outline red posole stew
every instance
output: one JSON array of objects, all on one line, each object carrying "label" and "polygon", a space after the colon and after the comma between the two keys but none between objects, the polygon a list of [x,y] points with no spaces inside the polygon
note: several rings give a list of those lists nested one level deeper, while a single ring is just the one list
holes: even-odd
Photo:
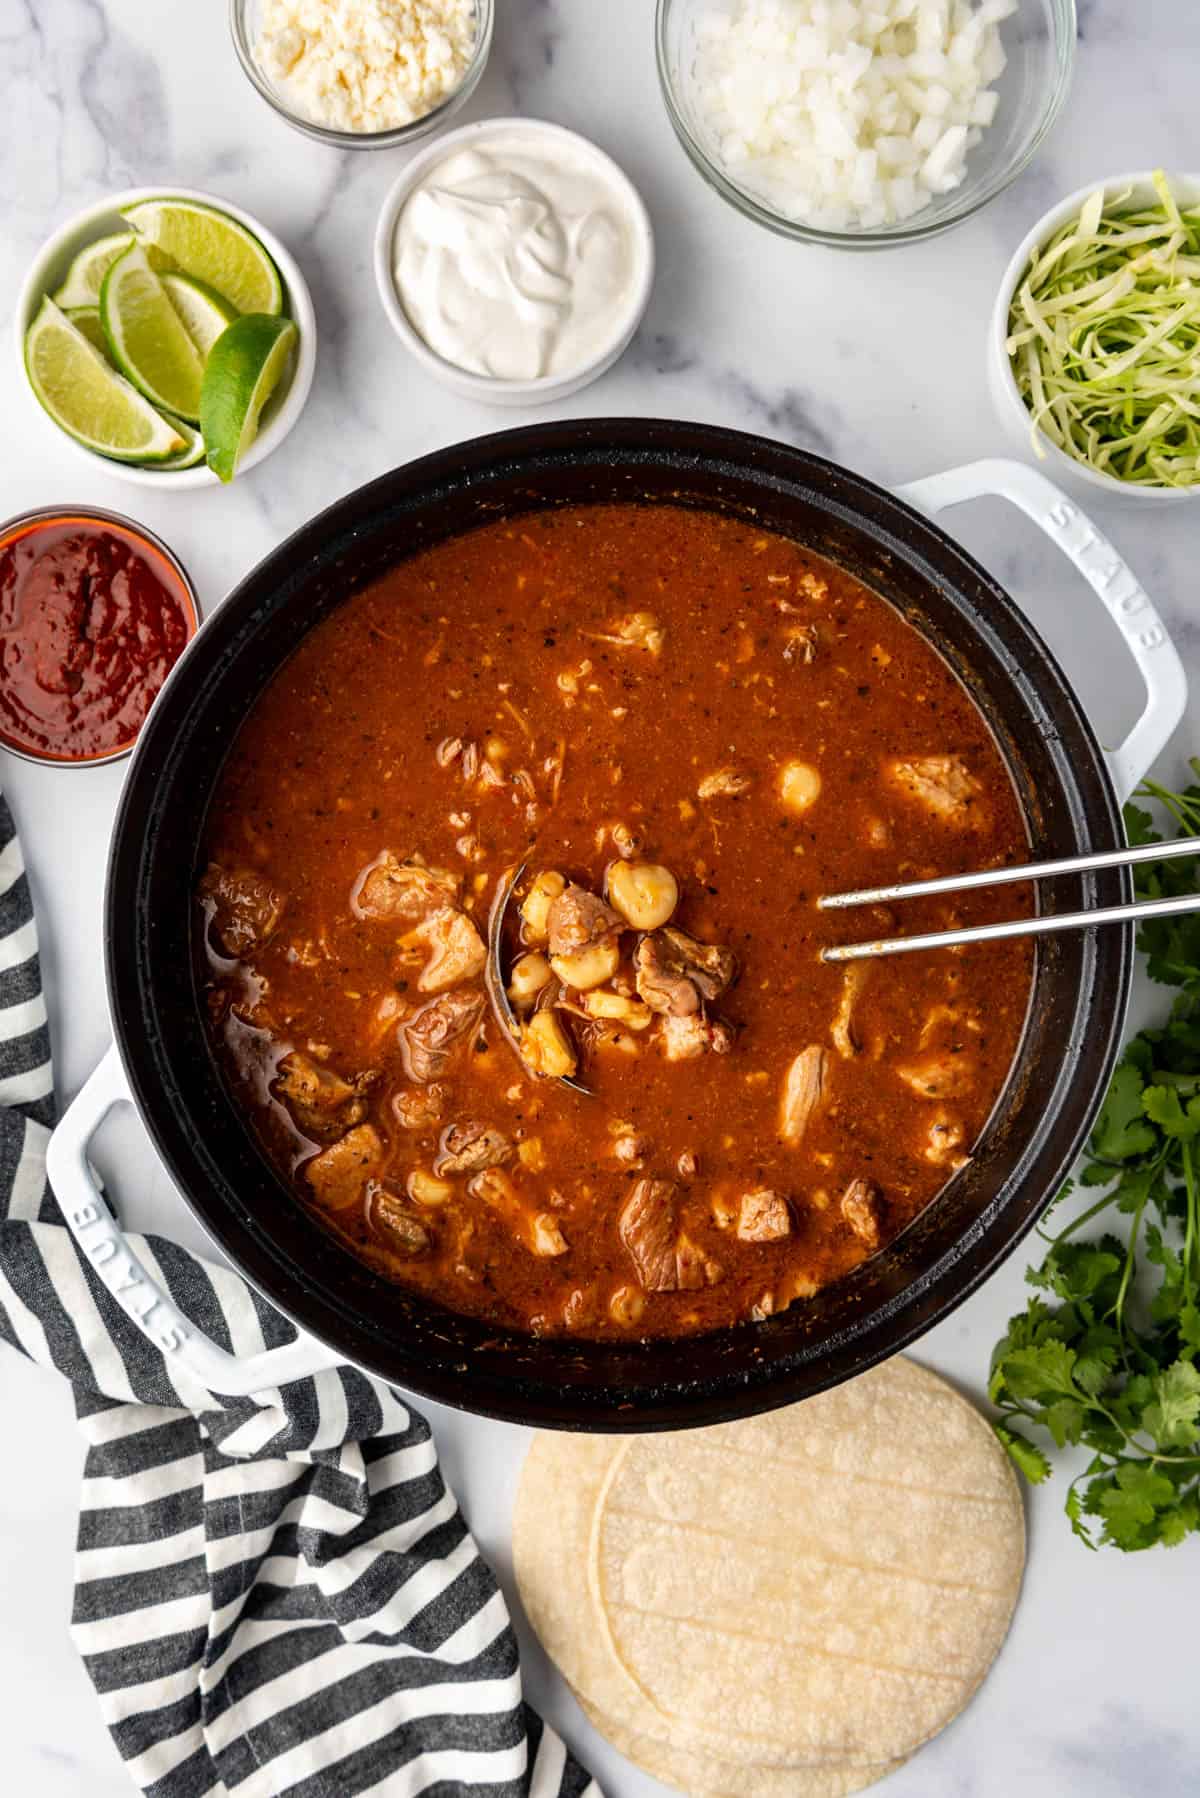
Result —
[{"label": "red posole stew", "polygon": [[[212,806],[199,894],[212,1039],[265,1149],[297,1197],[378,1271],[453,1308],[525,1331],[597,1337],[684,1335],[774,1313],[833,1281],[896,1236],[965,1161],[1001,1090],[1023,1027],[1033,967],[1028,942],[1005,941],[875,963],[822,964],[819,949],[850,931],[868,939],[901,926],[886,910],[839,916],[815,909],[819,893],[1027,860],[1024,823],[1006,766],[978,710],[941,658],[887,602],[798,544],[712,513],[636,505],[566,509],[495,524],[416,556],[346,602],[306,638],[255,705],[231,751]],[[1024,887],[906,905],[903,922],[912,932],[988,921],[1032,901]],[[489,915],[510,874],[524,865],[497,941],[501,990],[488,970]]]},{"label": "red posole stew", "polygon": [[118,521],[81,513],[22,521],[0,539],[0,743],[39,759],[63,762],[101,761],[130,749],[161,686],[198,624],[195,603],[182,571],[158,544]]}]

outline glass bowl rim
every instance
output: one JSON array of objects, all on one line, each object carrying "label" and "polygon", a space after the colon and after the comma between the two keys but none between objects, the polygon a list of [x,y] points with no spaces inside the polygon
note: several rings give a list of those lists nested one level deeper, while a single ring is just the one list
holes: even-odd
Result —
[{"label": "glass bowl rim", "polygon": [[277,88],[268,81],[255,59],[246,28],[246,10],[250,0],[229,0],[229,24],[234,50],[243,72],[258,94],[282,120],[311,139],[340,148],[357,149],[384,149],[409,144],[435,129],[467,101],[481,77],[490,55],[495,19],[495,0],[473,0],[479,19],[479,28],[470,60],[458,85],[432,110],[405,124],[368,132],[355,132],[324,125],[290,108]]},{"label": "glass bowl rim", "polygon": [[1029,165],[1060,115],[1073,79],[1077,50],[1077,0],[1047,0],[1048,10],[1059,26],[1054,47],[1055,79],[1043,101],[1040,119],[1021,152],[990,180],[974,191],[964,182],[961,205],[926,223],[918,223],[920,215],[891,227],[838,231],[804,224],[779,214],[737,185],[715,162],[693,132],[677,94],[671,70],[667,41],[668,21],[673,8],[684,0],[656,0],[655,45],[660,88],[674,132],[697,171],[719,195],[747,218],[788,239],[840,249],[881,249],[901,246],[937,236],[966,221],[1004,191]]}]

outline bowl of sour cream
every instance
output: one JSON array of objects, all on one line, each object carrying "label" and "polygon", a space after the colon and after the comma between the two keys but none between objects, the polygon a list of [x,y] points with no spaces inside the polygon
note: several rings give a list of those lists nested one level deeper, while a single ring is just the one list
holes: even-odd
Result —
[{"label": "bowl of sour cream", "polygon": [[563,127],[535,119],[501,118],[477,122],[446,134],[410,162],[386,197],[375,239],[375,272],[382,303],[394,328],[414,357],[448,386],[469,397],[500,405],[526,405],[572,395],[610,367],[626,349],[644,314],[653,281],[654,249],[650,218],[636,188],[614,161],[590,141]]}]

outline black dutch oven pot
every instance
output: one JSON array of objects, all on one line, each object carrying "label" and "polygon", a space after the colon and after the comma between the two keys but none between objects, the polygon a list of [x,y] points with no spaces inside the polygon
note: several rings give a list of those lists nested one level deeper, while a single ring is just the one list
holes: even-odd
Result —
[{"label": "black dutch oven pot", "polygon": [[[1069,1168],[1096,1114],[1118,1053],[1134,958],[1129,926],[1042,939],[1028,1021],[1009,1082],[970,1161],[897,1241],[835,1285],[780,1315],[697,1338],[626,1344],[518,1336],[448,1311],[379,1277],[336,1243],[289,1193],[260,1151],[210,1052],[198,996],[192,893],[205,814],[224,755],[255,699],[306,631],[354,591],[416,551],[497,518],[555,506],[631,500],[722,509],[813,546],[892,602],[939,650],[969,688],[999,742],[1021,796],[1035,858],[1111,848],[1123,840],[1117,795],[1150,761],[1183,710],[1183,672],[1144,592],[1075,506],[1031,470],[1009,462],[980,463],[894,495],[831,463],[776,443],[698,424],[622,420],[549,424],[472,441],[395,470],[336,503],[266,557],[205,624],[156,701],[129,771],[113,837],[106,898],[107,978],[116,1047],[60,1125],[51,1148],[51,1178],[92,1264],[148,1332],[209,1386],[224,1392],[255,1390],[343,1357],[395,1385],[472,1411],[534,1425],[601,1430],[661,1429],[717,1422],[800,1399],[855,1375],[913,1341],[979,1285],[1035,1222]],[[1142,666],[1152,701],[1125,748],[1107,763],[1066,677],[1009,595],[921,511],[984,491],[1005,493],[1053,536],[1100,593]],[[111,1102],[129,1096],[189,1207],[234,1266],[303,1333],[292,1344],[240,1361],[197,1335],[87,1189],[86,1140]],[[1120,902],[1131,895],[1125,870],[1043,883],[1040,904],[1049,911]],[[276,1343],[292,1336],[281,1318]]]}]

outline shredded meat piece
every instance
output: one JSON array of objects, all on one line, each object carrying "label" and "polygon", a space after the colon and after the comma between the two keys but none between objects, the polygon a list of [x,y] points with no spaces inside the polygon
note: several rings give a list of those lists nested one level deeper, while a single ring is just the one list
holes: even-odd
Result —
[{"label": "shredded meat piece", "polygon": [[484,994],[470,989],[460,989],[441,995],[399,1026],[397,1033],[408,1077],[420,1084],[438,1080],[447,1068],[453,1048],[478,1024],[484,1010]]},{"label": "shredded meat piece", "polygon": [[625,927],[623,919],[599,897],[572,882],[550,904],[547,919],[550,955],[555,956],[569,955],[613,936]]},{"label": "shredded meat piece", "polygon": [[778,1241],[790,1235],[792,1224],[790,1207],[786,1198],[779,1192],[761,1187],[744,1194],[740,1198],[736,1234],[741,1241],[756,1243]]},{"label": "shredded meat piece", "polygon": [[661,931],[641,938],[634,953],[638,996],[653,1010],[667,1015],[680,1017],[699,1013],[702,1003],[699,991],[687,975]]},{"label": "shredded meat piece", "polygon": [[418,1130],[430,1127],[440,1122],[444,1112],[447,1095],[445,1087],[434,1084],[423,1088],[407,1089],[396,1094],[392,1102],[393,1113],[400,1127],[407,1130]]},{"label": "shredded meat piece", "polygon": [[416,860],[401,862],[387,850],[361,871],[351,891],[350,906],[355,916],[363,920],[394,922],[417,921],[455,901],[459,891],[459,878],[449,871],[428,867]]},{"label": "shredded meat piece", "polygon": [[847,1059],[853,1058],[862,1047],[854,1028],[853,1017],[854,1008],[871,971],[871,964],[866,961],[849,962],[845,968],[839,1005],[831,1027],[831,1035],[834,1046],[840,1056]]},{"label": "shredded meat piece", "polygon": [[443,1132],[438,1156],[434,1164],[434,1172],[440,1176],[481,1170],[501,1165],[513,1156],[513,1144],[501,1131],[476,1121],[452,1124]]},{"label": "shredded meat piece", "polygon": [[682,1290],[695,1290],[718,1283],[723,1277],[723,1269],[720,1263],[713,1260],[701,1246],[693,1241],[685,1232],[681,1232],[676,1243],[675,1254],[677,1287]]},{"label": "shredded meat piece", "polygon": [[[647,612],[638,612],[613,621],[608,632],[593,631],[583,633],[599,641],[613,644],[619,647],[639,647],[656,656],[660,654],[665,640],[665,631],[654,614]],[[591,663],[581,665],[580,673],[590,671]],[[559,676],[559,685],[563,687],[564,677]],[[576,690],[567,686],[567,692]]]},{"label": "shredded meat piece", "polygon": [[678,1289],[679,1281],[676,1251],[677,1217],[679,1188],[674,1182],[644,1178],[636,1181],[629,1193],[618,1219],[618,1229],[622,1242],[632,1261],[640,1284],[645,1291],[668,1291]]},{"label": "shredded meat piece", "polygon": [[697,788],[697,797],[703,801],[718,797],[738,797],[750,790],[754,783],[754,776],[727,767],[702,778]]},{"label": "shredded meat piece", "polygon": [[839,1201],[841,1214],[856,1236],[870,1249],[878,1249],[882,1239],[882,1226],[886,1211],[885,1202],[877,1184],[863,1178],[855,1178],[847,1187]]},{"label": "shredded meat piece", "polygon": [[199,895],[211,904],[211,927],[220,945],[230,957],[238,958],[265,944],[277,929],[286,900],[265,878],[251,871],[228,871],[212,862],[199,884]]},{"label": "shredded meat piece", "polygon": [[961,1121],[947,1114],[939,1113],[930,1127],[926,1145],[922,1152],[924,1159],[936,1165],[955,1170],[964,1165],[968,1157],[961,1152],[966,1139],[965,1127]]},{"label": "shredded meat piece", "polygon": [[665,639],[665,631],[654,614],[647,612],[639,612],[627,616],[617,621],[614,627],[618,639],[622,642],[642,647],[652,654],[657,655],[661,652]]},{"label": "shredded meat piece", "polygon": [[362,1095],[378,1078],[376,1073],[361,1074],[348,1081],[334,1070],[320,1065],[301,1052],[292,1051],[280,1062],[276,1090],[277,1096],[285,1101],[300,1130],[313,1141],[329,1142],[360,1122],[366,1113],[366,1102]]},{"label": "shredded meat piece", "polygon": [[962,759],[953,755],[937,755],[894,760],[886,767],[887,776],[906,796],[920,803],[942,821],[958,829],[982,828],[987,823],[988,813],[986,805],[981,803],[983,788]]},{"label": "shredded meat piece", "polygon": [[984,1027],[978,1016],[972,1012],[965,1012],[957,1005],[940,1002],[933,1005],[927,1013],[918,1040],[918,1047],[925,1048],[945,1024],[955,1035],[964,1028],[979,1035]]},{"label": "shredded meat piece", "polygon": [[612,1152],[617,1161],[627,1167],[641,1165],[651,1149],[650,1139],[643,1135],[627,1133],[619,1136],[613,1141]]},{"label": "shredded meat piece", "polygon": [[704,1000],[715,1000],[729,988],[736,974],[736,960],[727,947],[702,943],[669,924],[642,937],[634,954],[638,995],[651,1009],[671,1016],[686,1016],[700,1011]]},{"label": "shredded meat piece", "polygon": [[561,1320],[568,1329],[577,1329],[594,1320],[596,1308],[596,1295],[593,1287],[573,1289],[561,1309]]},{"label": "shredded meat piece", "polygon": [[384,1238],[389,1249],[410,1258],[426,1253],[431,1244],[432,1236],[428,1222],[418,1216],[407,1199],[383,1183],[371,1181],[368,1188],[367,1198],[370,1221]]},{"label": "shredded meat piece", "polygon": [[802,1140],[808,1125],[824,1098],[828,1057],[827,1050],[817,1045],[810,1045],[795,1057],[788,1070],[781,1104],[780,1133],[784,1140],[794,1146]]},{"label": "shredded meat piece", "polygon": [[552,1258],[566,1252],[569,1246],[556,1218],[550,1212],[538,1212],[530,1219],[528,1240],[531,1253],[541,1258]]},{"label": "shredded meat piece", "polygon": [[811,665],[816,658],[818,642],[818,633],[815,625],[796,625],[789,627],[785,633],[785,642],[783,652],[783,660],[790,665]]},{"label": "shredded meat piece", "polygon": [[417,981],[418,989],[423,992],[440,992],[474,978],[481,973],[486,961],[486,947],[472,920],[463,912],[447,907],[435,912],[420,923],[410,935],[427,948],[430,956]]},{"label": "shredded meat piece", "polygon": [[732,1046],[733,1032],[725,1022],[708,1020],[701,1012],[684,1016],[664,1016],[661,1021],[660,1034],[664,1058],[670,1062],[693,1059],[705,1053],[727,1053]]},{"label": "shredded meat piece", "polygon": [[520,1243],[536,1258],[553,1258],[567,1252],[569,1246],[557,1219],[550,1212],[537,1208],[524,1197],[510,1176],[500,1168],[490,1167],[476,1174],[469,1184],[468,1191],[485,1202],[506,1224]]},{"label": "shredded meat piece", "polygon": [[343,1210],[357,1204],[362,1198],[368,1181],[377,1173],[383,1154],[383,1144],[371,1124],[361,1123],[305,1164],[303,1171],[315,1199],[328,1209]]},{"label": "shredded meat piece", "polygon": [[940,1050],[925,1055],[907,1065],[896,1069],[897,1075],[920,1097],[932,1100],[962,1096],[971,1091],[975,1083],[976,1071],[973,1057],[964,1051]]}]

